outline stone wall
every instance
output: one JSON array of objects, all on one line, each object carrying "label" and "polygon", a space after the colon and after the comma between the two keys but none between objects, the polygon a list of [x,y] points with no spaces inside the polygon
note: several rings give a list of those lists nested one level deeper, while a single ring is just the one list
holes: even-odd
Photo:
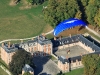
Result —
[{"label": "stone wall", "polygon": [[[60,61],[58,59],[58,67],[64,72],[68,72],[69,70],[73,70],[74,69],[83,67],[83,65],[81,61],[79,61],[76,59],[77,60],[73,62],[72,60],[71,63],[68,64],[66,61],[66,64],[64,64]],[[76,42],[78,43],[74,43],[61,46],[55,48],[54,51],[56,49],[60,50],[58,49],[61,49],[73,46],[78,45],[85,49],[86,50],[90,53],[91,53],[95,52],[91,49],[93,48],[91,48],[88,46],[87,46],[81,42]],[[68,67],[69,69],[65,69]],[[83,52],[83,54],[84,54],[84,53]],[[66,67],[66,65],[67,65],[67,66]],[[69,64],[69,67],[68,66]]]}]

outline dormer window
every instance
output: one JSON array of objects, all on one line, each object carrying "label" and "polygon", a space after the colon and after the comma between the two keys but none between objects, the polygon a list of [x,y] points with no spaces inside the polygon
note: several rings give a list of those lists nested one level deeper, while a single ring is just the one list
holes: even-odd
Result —
[{"label": "dormer window", "polygon": [[62,44],[61,40],[60,42],[59,40],[60,46]]},{"label": "dormer window", "polygon": [[69,43],[69,41],[67,39],[67,43]]}]

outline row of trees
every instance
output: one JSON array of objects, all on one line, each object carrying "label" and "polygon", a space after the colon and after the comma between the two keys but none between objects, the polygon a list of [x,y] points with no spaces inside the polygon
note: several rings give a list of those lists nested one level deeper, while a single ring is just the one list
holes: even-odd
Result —
[{"label": "row of trees", "polygon": [[48,2],[47,9],[46,7],[43,11],[45,20],[49,23],[54,27],[59,23],[65,19],[71,18],[75,17],[76,18],[82,19],[88,23],[92,25],[98,25],[99,27],[100,23],[100,0],[62,0],[64,1],[60,0],[49,0]]}]

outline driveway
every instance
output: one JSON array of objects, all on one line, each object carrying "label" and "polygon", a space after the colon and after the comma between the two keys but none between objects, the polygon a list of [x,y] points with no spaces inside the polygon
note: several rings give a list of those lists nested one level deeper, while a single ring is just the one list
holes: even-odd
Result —
[{"label": "driveway", "polygon": [[60,71],[55,63],[50,59],[48,58],[50,57],[43,57],[37,56],[39,57],[34,57],[34,60],[33,58],[34,63],[36,66],[36,68],[34,70],[35,75],[55,75],[60,72]]}]

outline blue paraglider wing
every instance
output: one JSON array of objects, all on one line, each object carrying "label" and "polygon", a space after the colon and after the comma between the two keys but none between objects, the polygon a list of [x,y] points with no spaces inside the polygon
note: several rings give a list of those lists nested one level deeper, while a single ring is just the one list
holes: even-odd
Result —
[{"label": "blue paraglider wing", "polygon": [[87,24],[81,20],[74,18],[70,18],[72,19],[65,20],[59,24],[58,23],[58,27],[57,25],[56,28],[54,30],[54,36],[56,36],[63,31],[70,28],[77,26],[82,26],[80,25],[85,26],[87,26]]}]

